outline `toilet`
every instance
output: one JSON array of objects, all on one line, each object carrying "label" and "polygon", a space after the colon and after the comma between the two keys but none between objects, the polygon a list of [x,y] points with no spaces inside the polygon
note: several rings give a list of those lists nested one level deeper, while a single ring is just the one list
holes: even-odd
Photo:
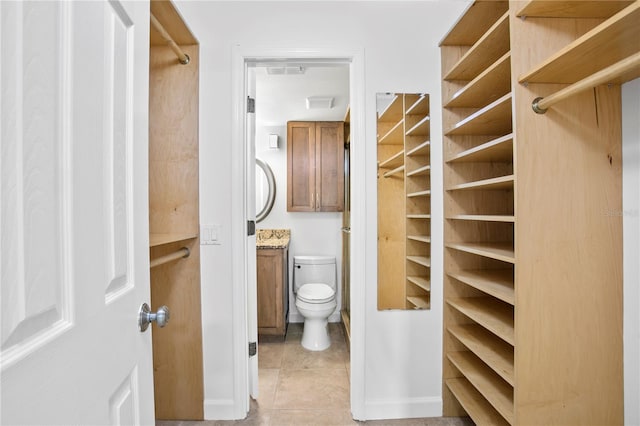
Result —
[{"label": "toilet", "polygon": [[335,310],[337,305],[336,298],[336,257],[324,256],[294,256],[293,289],[295,296],[295,304],[299,312],[304,318],[304,327],[301,345],[306,349],[313,351],[321,351],[329,348],[331,343],[328,331],[328,318]]}]

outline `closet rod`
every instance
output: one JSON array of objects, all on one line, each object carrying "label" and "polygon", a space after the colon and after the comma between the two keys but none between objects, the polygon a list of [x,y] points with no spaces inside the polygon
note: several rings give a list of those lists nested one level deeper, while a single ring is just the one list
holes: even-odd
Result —
[{"label": "closet rod", "polygon": [[162,37],[167,43],[167,44],[174,52],[177,56],[180,63],[186,66],[190,61],[190,57],[180,49],[180,48],[175,42],[170,35],[152,13],[150,15],[151,23],[155,29],[159,32]]},{"label": "closet rod", "polygon": [[546,97],[539,97],[534,100],[532,104],[532,109],[539,114],[544,114],[549,107],[575,94],[608,82],[629,72],[640,67],[640,51],[610,66],[566,87],[555,93]]},{"label": "closet rod", "polygon": [[190,251],[186,246],[174,252],[154,259],[150,263],[150,269],[160,265],[182,258],[186,258],[190,256]]}]

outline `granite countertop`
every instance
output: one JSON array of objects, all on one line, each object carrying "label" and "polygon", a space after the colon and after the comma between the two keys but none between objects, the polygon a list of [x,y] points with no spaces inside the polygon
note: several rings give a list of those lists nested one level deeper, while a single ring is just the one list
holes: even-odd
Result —
[{"label": "granite countertop", "polygon": [[259,249],[274,249],[285,248],[288,246],[290,239],[290,229],[258,229],[256,236],[256,247]]}]

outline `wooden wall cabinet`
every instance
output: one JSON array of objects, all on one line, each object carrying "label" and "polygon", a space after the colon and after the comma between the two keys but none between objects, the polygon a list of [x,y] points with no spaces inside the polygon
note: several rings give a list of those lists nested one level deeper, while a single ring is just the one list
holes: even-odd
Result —
[{"label": "wooden wall cabinet", "polygon": [[258,334],[269,335],[285,335],[288,321],[288,248],[266,249],[259,248],[257,252],[257,300]]},{"label": "wooden wall cabinet", "polygon": [[[533,100],[553,93],[640,50],[640,2],[620,1],[475,1],[441,42],[442,67],[445,242],[443,392],[444,414],[448,416],[470,415],[477,424],[623,424],[622,326],[622,219],[606,212],[621,211],[621,112],[620,77],[565,99],[540,116],[531,109]],[[637,78],[640,72],[638,67],[626,77]]]},{"label": "wooden wall cabinet", "polygon": [[377,148],[378,162],[378,309],[430,309],[431,228],[430,223],[431,188],[430,179],[430,129],[429,94],[395,94],[393,99],[377,119],[378,143]]},{"label": "wooden wall cabinet", "polygon": [[344,210],[344,122],[302,122],[292,121],[287,123],[287,211],[296,212],[340,212]]}]

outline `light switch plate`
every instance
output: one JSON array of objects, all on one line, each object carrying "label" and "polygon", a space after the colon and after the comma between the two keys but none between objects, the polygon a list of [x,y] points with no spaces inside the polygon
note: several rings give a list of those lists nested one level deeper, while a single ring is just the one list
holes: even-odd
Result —
[{"label": "light switch plate", "polygon": [[208,224],[200,226],[200,245],[221,245],[220,237],[221,231],[221,226],[217,224]]}]

